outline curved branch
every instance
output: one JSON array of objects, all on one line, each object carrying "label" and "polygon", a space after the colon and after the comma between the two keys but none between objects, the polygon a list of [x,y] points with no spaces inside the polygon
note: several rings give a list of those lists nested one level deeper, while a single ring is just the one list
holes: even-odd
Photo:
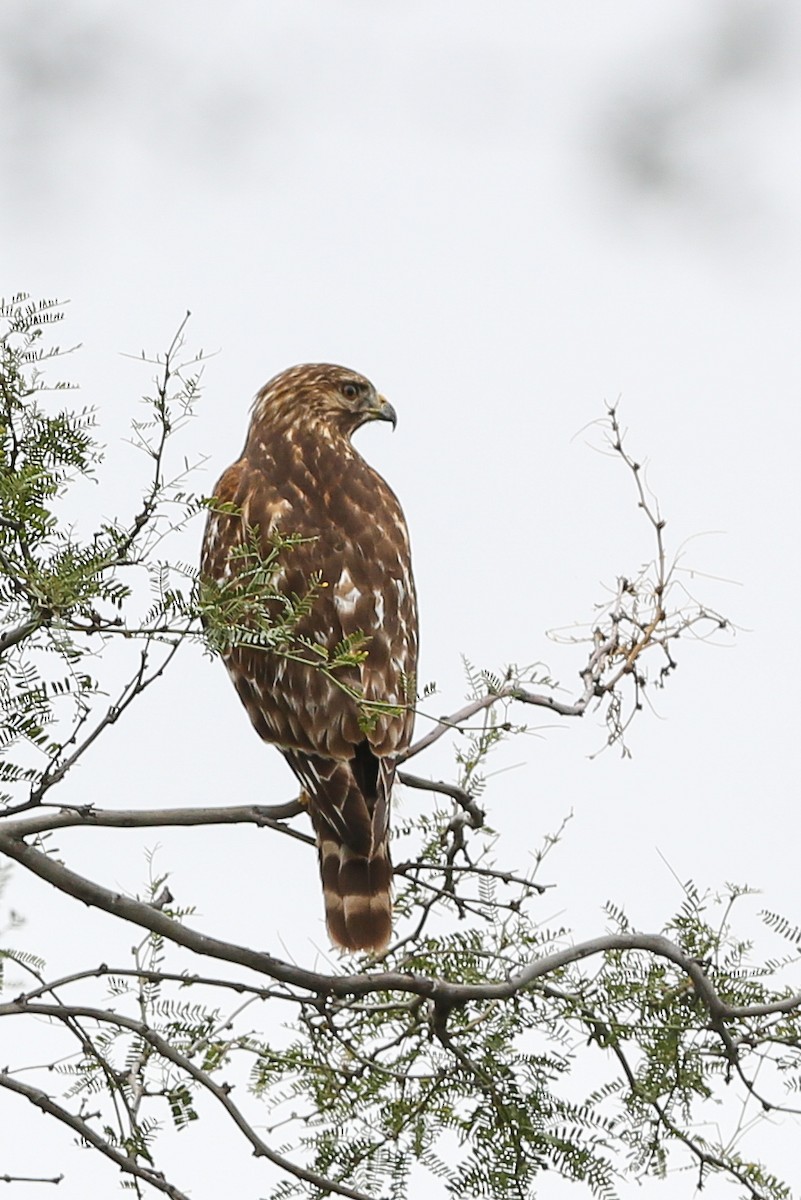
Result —
[{"label": "curved branch", "polygon": [[585,689],[585,693],[578,702],[570,704],[561,702],[546,693],[534,693],[520,687],[510,685],[472,701],[452,715],[440,717],[431,731],[413,743],[407,751],[399,757],[399,761],[406,761],[420,753],[449,732],[460,729],[461,725],[474,716],[502,700],[517,700],[523,703],[546,708],[559,715],[568,716],[581,716],[594,695],[594,688]]},{"label": "curved branch", "polygon": [[544,708],[560,716],[581,717],[593,699],[605,694],[610,688],[599,683],[606,658],[618,644],[617,629],[606,639],[596,643],[586,665],[579,674],[584,682],[584,688],[579,699],[571,703],[560,701],[548,693],[533,692],[516,684],[511,684],[473,700],[452,715],[440,717],[431,731],[415,742],[398,760],[405,761],[426,749],[448,732],[459,731],[464,722],[500,701],[511,700],[532,706]]},{"label": "curved branch", "polygon": [[[470,816],[472,826],[477,829],[483,826],[485,819],[485,812],[476,802],[469,792],[455,784],[450,784],[443,781],[435,781],[400,771],[396,773],[398,781],[403,785],[414,789],[430,791],[447,796],[453,800]],[[406,757],[412,752],[410,750]]]},{"label": "curved branch", "polygon": [[174,1200],[189,1200],[188,1196],[166,1180],[160,1172],[143,1166],[107,1142],[80,1117],[59,1105],[41,1089],[26,1084],[0,1070],[0,1086],[25,1097],[42,1112],[55,1118],[75,1131],[81,1139],[91,1145],[126,1173],[141,1179]]},{"label": "curved branch", "polygon": [[[214,1082],[211,1077],[149,1026],[138,1020],[107,1010],[79,1005],[29,1003],[21,1000],[0,1005],[0,1017],[27,1013],[46,1016],[64,1021],[71,1018],[92,1020],[130,1030],[150,1044],[157,1053],[186,1073],[215,1097],[250,1143],[256,1156],[266,1158],[276,1166],[326,1193],[333,1192],[353,1200],[371,1200],[363,1192],[347,1187],[292,1162],[270,1148],[257,1134],[231,1099],[227,1088]],[[175,1197],[183,1196],[176,1191]],[[0,1074],[0,1085],[4,1080]]]},{"label": "curved branch", "polygon": [[507,999],[523,991],[560,968],[614,950],[647,952],[672,962],[689,977],[699,998],[705,1003],[713,1019],[723,1021],[788,1010],[794,1005],[786,998],[773,1005],[739,1006],[731,1007],[721,1000],[700,963],[664,935],[633,933],[603,935],[536,959],[504,981],[459,985],[441,979],[400,972],[366,972],[338,976],[309,971],[264,953],[198,932],[148,904],[114,892],[74,872],[47,854],[0,832],[0,851],[55,887],[81,901],[162,936],[201,955],[233,963],[315,995],[360,996],[379,991],[413,994],[429,998],[446,1010],[474,1001]]}]

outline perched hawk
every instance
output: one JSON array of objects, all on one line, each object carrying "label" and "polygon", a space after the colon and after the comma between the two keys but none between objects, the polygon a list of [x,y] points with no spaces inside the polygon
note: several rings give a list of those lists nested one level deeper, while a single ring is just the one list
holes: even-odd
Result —
[{"label": "perched hawk", "polygon": [[[366,378],[338,365],[314,364],[293,367],[272,379],[258,392],[242,457],[223,474],[214,492],[222,510],[210,512],[203,545],[201,578],[222,583],[235,579],[242,557],[233,552],[256,533],[265,556],[274,531],[307,539],[280,549],[273,582],[286,596],[302,596],[317,578],[311,610],[302,617],[295,632],[333,653],[346,635],[366,634],[364,662],[327,676],[317,666],[256,646],[237,644],[223,658],[258,735],[278,746],[304,789],[316,837],[328,929],[334,942],[350,950],[380,950],[391,935],[391,866],[387,841],[390,799],[397,758],[409,745],[412,733],[417,644],[417,613],[407,528],[395,494],[350,444],[352,434],[369,420],[396,421],[395,411]],[[367,723],[358,704],[341,684],[395,710],[376,709]]]}]

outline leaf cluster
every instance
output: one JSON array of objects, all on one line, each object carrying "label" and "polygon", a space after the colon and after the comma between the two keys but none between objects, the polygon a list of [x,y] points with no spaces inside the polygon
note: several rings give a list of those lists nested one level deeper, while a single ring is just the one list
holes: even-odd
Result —
[{"label": "leaf cluster", "polygon": [[[169,655],[193,620],[190,589],[169,585],[188,573],[158,559],[155,548],[167,532],[178,529],[200,509],[198,501],[179,487],[186,467],[171,479],[165,476],[166,440],[190,418],[200,376],[176,359],[182,345],[180,333],[162,360],[153,396],[144,399],[149,418],[133,423],[135,442],[150,461],[149,477],[143,486],[140,504],[128,521],[101,521],[86,534],[67,516],[67,494],[96,478],[104,456],[95,434],[95,412],[51,402],[74,387],[65,381],[47,385],[42,365],[63,355],[59,346],[42,347],[43,334],[64,319],[64,307],[53,300],[31,303],[24,294],[0,303],[0,608],[3,631],[0,635],[0,778],[8,789],[0,795],[7,812],[17,804],[38,803],[52,782],[60,779],[84,747],[150,680],[154,646],[160,642]],[[94,674],[100,653],[112,637],[142,642],[131,680],[112,707],[98,717],[94,708],[102,690]],[[133,573],[143,571],[157,598],[143,617],[135,612]]]}]

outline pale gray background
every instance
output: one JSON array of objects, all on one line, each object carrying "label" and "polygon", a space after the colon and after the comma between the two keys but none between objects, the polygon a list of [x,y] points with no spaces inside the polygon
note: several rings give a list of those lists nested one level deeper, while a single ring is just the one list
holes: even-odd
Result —
[{"label": "pale gray background", "polygon": [[[501,754],[490,802],[515,867],[571,809],[575,817],[543,875],[559,887],[542,901],[543,920],[571,923],[578,938],[602,931],[604,899],[624,904],[635,926],[656,931],[682,900],[677,877],[716,889],[729,879],[765,889],[741,914],[746,932],[762,904],[797,920],[798,528],[801,17],[792,2],[622,2],[327,0],[132,3],[5,1],[0,12],[0,289],[71,298],[65,341],[85,344],[68,369],[100,412],[111,465],[85,497],[88,513],[119,513],[146,466],[120,443],[148,375],[119,353],[162,349],[188,306],[190,344],[221,351],[207,367],[205,400],[182,448],[212,459],[195,486],[205,491],[242,446],[250,396],[273,372],[299,360],[338,360],[366,372],[399,409],[399,427],[365,429],[358,445],[401,495],[412,532],[423,622],[422,678],[440,684],[432,713],[457,708],[462,694],[460,652],[485,667],[544,659],[570,690],[583,653],[548,643],[544,630],[588,619],[617,574],[631,574],[653,549],[624,470],[588,447],[599,435],[581,431],[616,397],[664,510],[672,549],[692,535],[685,563],[732,583],[694,580],[695,591],[744,630],[720,649],[681,646],[676,677],[631,732],[632,762],[610,752],[590,762],[604,735],[598,724],[529,719],[543,731]],[[219,666],[188,649],[164,683],[112,732],[58,794],[66,800],[133,806],[283,800],[295,790],[279,756],[259,744]],[[196,926],[314,964],[328,956],[314,863],[300,849],[256,830],[60,835],[69,862],[130,893],[144,880],[143,846],[156,846],[179,901],[197,904]],[[23,944],[46,955],[51,972],[124,958],[131,936],[16,872],[7,898],[28,917]],[[19,1190],[29,1200],[116,1194],[115,1170],[96,1163],[23,1103],[0,1097],[4,1133],[0,1172],[69,1172],[62,1187]],[[265,1195],[264,1172],[232,1134],[188,1131],[163,1160],[197,1197]],[[798,1186],[793,1125],[778,1118],[746,1144],[751,1155],[770,1152]],[[692,1196],[696,1174],[684,1173],[650,1195]],[[419,767],[447,772],[451,753],[444,744]],[[780,953],[781,943],[763,933],[757,956]],[[417,792],[400,798],[405,813],[430,802]],[[199,525],[179,549],[195,557]],[[547,1195],[578,1193],[548,1178]],[[721,1127],[734,1130],[739,1113],[721,1111]]]}]

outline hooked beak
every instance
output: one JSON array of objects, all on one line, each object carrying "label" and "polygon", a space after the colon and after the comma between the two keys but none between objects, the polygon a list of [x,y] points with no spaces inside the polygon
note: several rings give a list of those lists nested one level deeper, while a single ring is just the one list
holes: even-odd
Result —
[{"label": "hooked beak", "polygon": [[396,411],[393,406],[383,396],[378,395],[376,404],[371,406],[368,410],[368,414],[371,419],[387,421],[391,423],[394,431],[397,423],[397,416]]}]

